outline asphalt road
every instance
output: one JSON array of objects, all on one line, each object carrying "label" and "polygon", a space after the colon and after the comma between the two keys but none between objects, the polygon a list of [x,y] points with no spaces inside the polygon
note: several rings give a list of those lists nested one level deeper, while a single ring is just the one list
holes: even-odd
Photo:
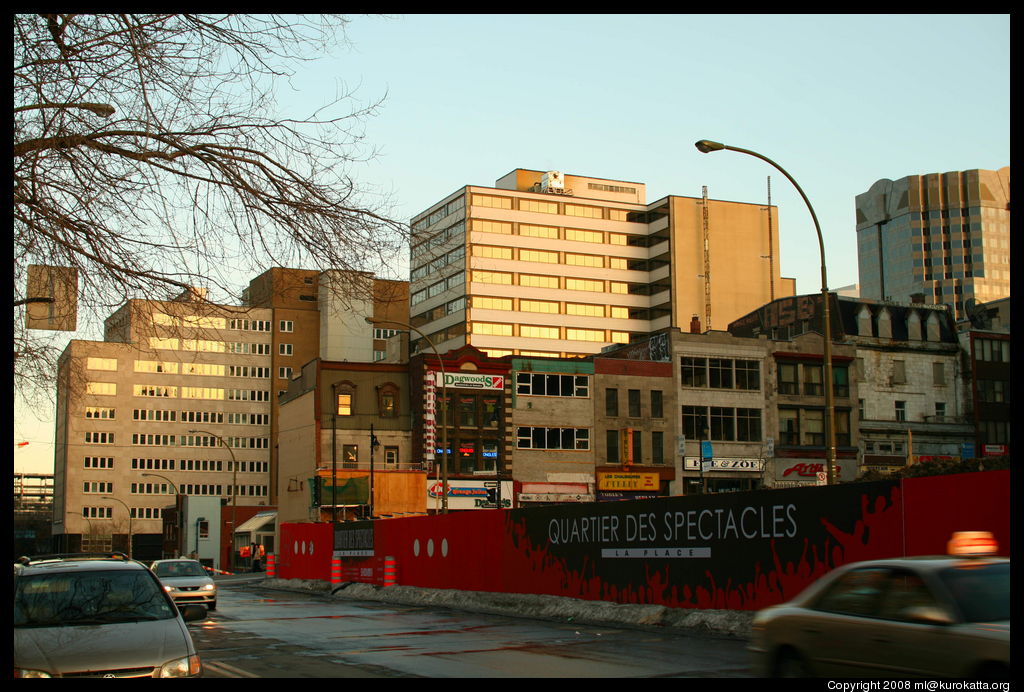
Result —
[{"label": "asphalt road", "polygon": [[686,634],[503,617],[416,606],[398,606],[374,602],[333,600],[323,595],[276,591],[260,588],[261,576],[219,578],[218,609],[189,627],[204,664],[204,677],[226,678],[429,677],[480,678],[494,677],[607,678],[652,677],[749,677],[748,661],[744,641]]}]

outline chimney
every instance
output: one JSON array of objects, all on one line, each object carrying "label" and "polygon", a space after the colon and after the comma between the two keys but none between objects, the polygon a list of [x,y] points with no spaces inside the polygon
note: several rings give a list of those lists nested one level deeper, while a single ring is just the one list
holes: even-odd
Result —
[{"label": "chimney", "polygon": [[701,334],[701,327],[700,320],[696,314],[692,316],[690,324],[690,333]]}]

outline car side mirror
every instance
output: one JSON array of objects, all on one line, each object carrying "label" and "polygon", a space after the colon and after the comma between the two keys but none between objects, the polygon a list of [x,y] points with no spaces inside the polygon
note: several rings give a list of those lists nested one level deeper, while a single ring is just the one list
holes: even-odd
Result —
[{"label": "car side mirror", "polygon": [[206,606],[201,604],[186,604],[179,608],[181,614],[184,621],[189,622],[204,619],[207,615],[208,610]]},{"label": "car side mirror", "polygon": [[909,621],[923,624],[944,625],[952,624],[953,620],[949,614],[943,609],[932,606],[918,606],[909,608],[902,612],[902,616]]}]

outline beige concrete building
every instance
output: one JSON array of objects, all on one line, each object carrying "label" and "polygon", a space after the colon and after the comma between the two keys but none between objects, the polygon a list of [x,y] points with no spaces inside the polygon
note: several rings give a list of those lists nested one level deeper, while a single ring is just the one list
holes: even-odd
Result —
[{"label": "beige concrete building", "polygon": [[979,170],[908,176],[895,181],[884,179],[875,182],[868,191],[856,197],[860,297],[908,303],[921,298],[928,304],[945,304],[953,307],[956,319],[966,318],[971,305],[1010,297],[1010,167],[997,170]]},{"label": "beige concrete building", "polygon": [[412,322],[442,351],[469,343],[492,355],[571,356],[595,354],[607,345],[628,343],[633,337],[671,326],[688,325],[695,314],[706,327],[726,324],[775,297],[793,294],[794,282],[779,275],[778,210],[760,205],[672,195],[648,204],[645,184],[516,168],[490,187],[464,186],[412,219],[410,310]]},{"label": "beige concrete building", "polygon": [[[196,497],[215,497],[236,505],[275,506],[278,498],[278,397],[307,362],[326,356],[339,360],[372,359],[383,352],[386,342],[364,318],[389,319],[408,316],[407,284],[333,272],[274,268],[251,280],[241,305],[216,305],[203,300],[199,290],[169,301],[131,300],[105,320],[104,341],[73,340],[62,355],[58,371],[53,533],[64,549],[79,543],[83,549],[124,549],[123,540],[129,534],[159,544],[163,510],[174,504],[175,493]],[[118,547],[110,545],[114,535],[120,536]],[[344,313],[345,320],[328,317]]]}]

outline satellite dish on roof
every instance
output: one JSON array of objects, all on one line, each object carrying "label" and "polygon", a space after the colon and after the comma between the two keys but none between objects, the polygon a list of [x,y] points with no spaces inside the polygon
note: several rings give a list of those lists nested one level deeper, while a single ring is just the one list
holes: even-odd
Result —
[{"label": "satellite dish on roof", "polygon": [[978,329],[991,329],[991,321],[989,317],[987,309],[973,298],[968,298],[963,301],[963,308],[972,326]]}]

